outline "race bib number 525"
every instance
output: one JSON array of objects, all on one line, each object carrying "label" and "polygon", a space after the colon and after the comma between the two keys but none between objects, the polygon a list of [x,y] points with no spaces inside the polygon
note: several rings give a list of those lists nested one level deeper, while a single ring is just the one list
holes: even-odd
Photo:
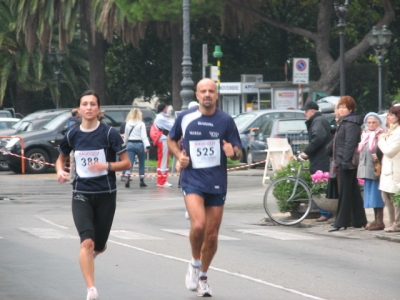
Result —
[{"label": "race bib number 525", "polygon": [[193,169],[207,168],[221,165],[220,164],[221,154],[221,150],[219,138],[214,140],[209,140],[189,141],[190,149],[190,157],[192,164]]}]

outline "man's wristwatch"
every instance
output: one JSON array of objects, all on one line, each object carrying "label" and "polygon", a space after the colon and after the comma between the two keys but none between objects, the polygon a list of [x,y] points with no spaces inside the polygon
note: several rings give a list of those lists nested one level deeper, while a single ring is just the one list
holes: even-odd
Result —
[{"label": "man's wristwatch", "polygon": [[109,162],[107,162],[107,170],[110,171],[111,171],[111,163]]}]

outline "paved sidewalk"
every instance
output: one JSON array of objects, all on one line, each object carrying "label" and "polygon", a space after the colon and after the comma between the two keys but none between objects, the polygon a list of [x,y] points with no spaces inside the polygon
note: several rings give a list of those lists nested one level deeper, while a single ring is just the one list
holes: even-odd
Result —
[{"label": "paved sidewalk", "polygon": [[[317,234],[331,236],[347,238],[361,238],[366,235],[371,236],[371,235],[381,239],[400,243],[400,232],[390,233],[384,232],[384,230],[376,231],[369,231],[362,228],[349,228],[336,232],[328,232],[334,222],[334,217],[326,222],[315,222],[315,219],[307,219],[302,222],[298,225],[299,227],[308,228],[310,232]],[[256,176],[255,180],[259,180],[261,186],[262,182],[262,177],[264,172],[264,168],[255,168],[257,169],[236,170],[228,173],[229,176]],[[365,209],[367,219],[370,224],[374,219],[374,212],[372,208],[368,208],[370,209]],[[389,226],[389,218],[388,213],[386,207],[384,210],[384,222],[386,226]],[[268,225],[271,221],[267,219],[264,219],[259,222],[259,225]]]}]

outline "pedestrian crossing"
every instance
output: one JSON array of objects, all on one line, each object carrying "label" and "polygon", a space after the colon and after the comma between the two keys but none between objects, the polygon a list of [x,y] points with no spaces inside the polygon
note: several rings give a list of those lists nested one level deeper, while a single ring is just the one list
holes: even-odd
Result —
[{"label": "pedestrian crossing", "polygon": [[[231,236],[219,234],[218,241],[239,241],[248,238],[246,237],[241,237],[241,235],[260,236],[266,238],[278,239],[283,241],[310,240],[318,240],[319,238],[311,235],[303,234],[299,234],[267,228],[262,228],[260,229],[236,229],[232,230],[235,236]],[[25,228],[18,228],[25,233],[41,239],[77,239],[79,238],[77,234],[73,234],[67,233],[61,229],[47,228]],[[111,230],[110,237],[125,240],[138,240],[159,241],[168,239],[165,234],[158,236],[148,235],[148,234],[127,230]],[[190,229],[160,229],[161,231],[180,236],[188,237]]]}]

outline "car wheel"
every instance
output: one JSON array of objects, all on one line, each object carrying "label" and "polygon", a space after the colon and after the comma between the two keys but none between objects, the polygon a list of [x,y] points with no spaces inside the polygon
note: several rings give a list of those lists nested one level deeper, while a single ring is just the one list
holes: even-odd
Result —
[{"label": "car wheel", "polygon": [[13,172],[17,174],[21,174],[22,172],[22,170],[20,166],[19,167],[12,165],[8,165],[9,169]]},{"label": "car wheel", "polygon": [[5,171],[10,170],[7,163],[5,162],[0,162],[0,171]]},{"label": "car wheel", "polygon": [[27,160],[26,163],[26,172],[29,173],[34,174],[45,173],[49,167],[50,166],[43,163],[45,162],[49,162],[49,156],[46,151],[43,150],[38,148],[34,148],[36,149],[32,149],[27,152],[26,157],[34,160],[36,161]]},{"label": "car wheel", "polygon": [[[252,154],[250,150],[247,150],[247,157],[246,155],[247,159],[247,164],[251,164],[253,163],[253,159]],[[249,166],[250,169],[254,169],[257,167],[255,166]]]}]

